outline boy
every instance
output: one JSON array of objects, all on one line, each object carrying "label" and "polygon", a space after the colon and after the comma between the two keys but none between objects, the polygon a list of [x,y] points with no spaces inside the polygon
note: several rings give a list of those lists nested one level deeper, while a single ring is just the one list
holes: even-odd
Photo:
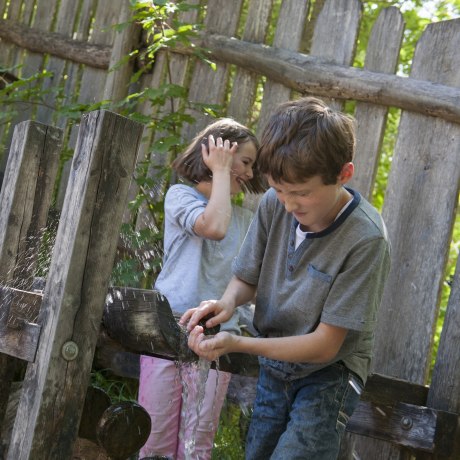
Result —
[{"label": "boy", "polygon": [[[271,117],[262,137],[258,162],[260,171],[265,174],[271,188],[263,197],[238,256],[233,263],[233,277],[220,301],[203,301],[198,308],[188,310],[180,320],[190,331],[189,346],[199,355],[212,361],[229,352],[244,352],[259,356],[260,369],[253,414],[247,438],[246,459],[336,459],[347,420],[357,404],[369,370],[377,311],[389,268],[389,247],[384,224],[376,210],[357,192],[343,186],[353,177],[354,131],[353,120],[345,114],[331,110],[319,99],[308,97],[282,104]],[[215,315],[205,323],[208,328],[229,319],[236,307],[252,299],[257,293],[254,324],[260,336],[256,338],[237,336],[222,332],[206,340],[198,321],[209,313]]]}]

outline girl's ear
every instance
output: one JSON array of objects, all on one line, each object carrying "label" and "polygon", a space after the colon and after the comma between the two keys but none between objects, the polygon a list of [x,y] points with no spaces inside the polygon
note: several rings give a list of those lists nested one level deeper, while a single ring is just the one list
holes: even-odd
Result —
[{"label": "girl's ear", "polygon": [[352,179],[354,172],[354,164],[351,162],[349,162],[344,164],[338,178],[339,183],[343,185]]}]

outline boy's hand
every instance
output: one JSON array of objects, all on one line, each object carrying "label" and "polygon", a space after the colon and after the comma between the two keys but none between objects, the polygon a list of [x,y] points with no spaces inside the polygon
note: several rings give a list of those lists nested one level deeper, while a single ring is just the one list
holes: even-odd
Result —
[{"label": "boy's hand", "polygon": [[215,140],[211,134],[208,139],[208,148],[202,143],[202,157],[205,164],[213,173],[220,171],[230,172],[232,167],[234,154],[237,150],[238,146],[236,142],[234,142],[231,147],[229,139],[224,141],[220,136]]},{"label": "boy's hand", "polygon": [[180,325],[187,326],[188,332],[195,328],[204,317],[211,316],[205,323],[206,327],[209,328],[216,326],[230,319],[234,309],[229,306],[224,304],[220,301],[214,300],[208,300],[200,303],[199,307],[193,308],[186,311],[179,320]]},{"label": "boy's hand", "polygon": [[232,344],[238,337],[226,332],[220,332],[214,336],[205,336],[203,327],[197,325],[190,333],[188,341],[189,347],[199,356],[210,361],[215,361],[222,355],[232,351]]}]

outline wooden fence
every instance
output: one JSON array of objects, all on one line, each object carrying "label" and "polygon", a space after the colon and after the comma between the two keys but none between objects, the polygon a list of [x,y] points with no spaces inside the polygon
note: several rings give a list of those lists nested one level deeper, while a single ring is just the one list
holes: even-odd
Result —
[{"label": "wooden fence", "polygon": [[[352,185],[369,199],[372,195],[389,106],[400,108],[402,113],[382,210],[393,246],[392,268],[379,315],[373,372],[387,377],[373,389],[367,388],[368,400],[363,400],[347,429],[359,435],[348,435],[343,455],[363,459],[458,458],[460,398],[460,270],[457,265],[431,383],[427,387],[434,333],[439,312],[439,302],[458,201],[460,170],[460,19],[430,24],[418,42],[409,79],[395,75],[404,26],[400,11],[392,7],[383,10],[373,26],[363,70],[352,67],[362,10],[360,0],[318,0],[310,10],[307,0],[283,0],[275,17],[271,0],[208,0],[201,41],[217,62],[217,72],[182,51],[168,62],[160,53],[152,73],[142,76],[141,87],[156,87],[165,76],[164,67],[169,64],[175,84],[189,82],[188,93],[190,101],[224,105],[226,113],[244,123],[252,123],[252,108],[258,101],[258,88],[263,87],[260,115],[254,125],[259,134],[274,105],[299,93],[318,95],[339,107],[347,100],[354,100],[357,129],[356,177]],[[77,97],[82,102],[92,102],[103,97],[118,100],[127,94],[131,69],[129,65],[109,74],[106,68],[120,59],[141,36],[135,25],[118,34],[108,27],[129,17],[126,0],[59,2],[55,0],[28,0],[0,3],[0,38],[0,63],[4,69],[23,62],[22,75],[27,76],[45,67],[54,71],[54,81],[65,80],[67,98]],[[51,451],[59,446],[69,454],[78,420],[72,418],[72,431],[58,433],[59,423],[51,427],[44,422],[47,404],[41,405],[41,394],[59,392],[70,401],[61,400],[62,416],[83,401],[83,391],[75,367],[62,382],[48,366],[60,353],[51,337],[82,340],[77,323],[60,321],[61,304],[74,296],[88,298],[88,291],[71,292],[74,277],[83,280],[79,258],[68,239],[57,244],[62,258],[55,269],[66,273],[62,281],[56,284],[50,272],[45,293],[42,336],[26,378],[26,389],[21,404],[8,458],[42,458],[29,453]],[[66,126],[65,120],[53,120],[53,112],[45,107],[31,112],[27,107],[14,122],[33,117],[39,122],[55,124],[65,130],[70,147],[77,131]],[[76,225],[75,204],[64,204],[59,228]],[[97,250],[91,247],[89,270],[108,270]],[[183,133],[187,139],[208,121],[196,112],[197,123]],[[78,361],[87,375],[92,364],[90,352]],[[139,158],[147,157],[150,138],[140,145]],[[96,325],[100,307],[91,305],[93,329]],[[268,30],[274,27],[273,40],[265,46]],[[73,312],[79,319],[87,310],[82,307]],[[141,107],[146,116],[159,108]],[[43,40],[30,39],[35,28]],[[15,219],[2,223],[7,230]],[[11,136],[5,131],[3,138],[6,144]],[[190,13],[189,21],[199,20]],[[5,217],[3,205],[0,224]],[[310,37],[305,48],[305,35]],[[246,15],[240,15],[246,5]]]}]

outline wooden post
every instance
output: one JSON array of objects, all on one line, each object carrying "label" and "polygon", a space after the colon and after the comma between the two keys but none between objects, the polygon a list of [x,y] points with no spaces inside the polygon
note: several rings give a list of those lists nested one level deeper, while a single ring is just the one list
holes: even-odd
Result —
[{"label": "wooden post", "polygon": [[[457,267],[448,304],[439,346],[427,403],[428,407],[458,414],[460,414],[460,299],[460,257],[457,262]],[[460,417],[459,419],[456,433],[451,433],[452,439],[452,452],[448,453],[448,458],[452,460],[460,457]],[[443,436],[442,431],[438,435]]]},{"label": "wooden post", "polygon": [[[392,245],[392,266],[386,286],[380,310],[376,335],[373,371],[419,384],[425,384],[430,363],[434,326],[437,319],[439,298],[458,198],[460,139],[460,126],[446,121],[403,111],[383,209],[383,213]],[[410,78],[433,81],[454,87],[460,86],[460,19],[429,24],[417,45]],[[405,458],[404,454],[390,453],[392,447],[379,443],[366,441],[366,447],[357,451],[360,458],[387,459]]]},{"label": "wooden post", "polygon": [[47,217],[58,167],[58,163],[63,134],[61,129],[30,121],[25,121],[15,126],[10,152],[0,199],[0,283],[19,287],[31,288],[23,282],[26,278],[31,281],[36,261],[40,233],[46,225]]},{"label": "wooden post", "polygon": [[[0,199],[0,284],[25,285],[29,286],[37,258],[41,231],[45,227],[57,170],[60,150],[62,143],[62,130],[31,121],[24,121],[15,127]],[[4,345],[11,342],[9,338],[12,327],[21,329],[16,332],[21,336],[22,327],[29,327],[21,321],[22,311],[2,301],[0,313],[0,431],[7,403],[11,384],[17,361],[3,353],[7,351]],[[24,344],[24,336],[18,338],[19,343]]]},{"label": "wooden post", "polygon": [[43,327],[35,363],[28,365],[7,459],[13,460],[40,459],[70,459],[75,440],[88,383],[109,279],[113,263],[121,220],[129,183],[134,167],[136,154],[142,131],[141,125],[113,113],[105,111],[93,111],[82,118],[66,196],[38,321]]}]

